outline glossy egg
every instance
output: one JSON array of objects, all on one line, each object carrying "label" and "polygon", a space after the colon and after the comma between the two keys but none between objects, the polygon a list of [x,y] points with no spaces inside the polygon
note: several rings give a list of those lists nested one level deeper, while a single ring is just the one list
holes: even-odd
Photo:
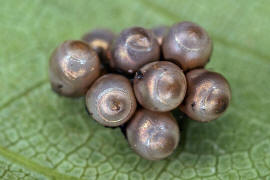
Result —
[{"label": "glossy egg", "polygon": [[139,155],[146,159],[151,160],[158,160],[163,159],[171,155],[176,148],[179,142],[180,134],[179,128],[177,123],[173,116],[168,112],[164,113],[158,112],[154,112],[144,109],[139,109],[135,114],[128,124],[126,129],[127,137],[129,143],[132,149]]},{"label": "glossy egg", "polygon": [[156,61],[158,62],[153,62],[146,65],[141,68],[136,74],[134,80],[134,89],[136,97],[139,103],[145,108],[154,111],[164,112],[172,110],[178,107],[185,97],[187,85],[185,76],[182,70],[176,65],[170,62],[166,61]]},{"label": "glossy egg", "polygon": [[148,63],[159,60],[160,54],[160,49],[157,41],[151,31],[140,27],[132,27],[121,32],[119,36],[116,39],[112,46],[110,59],[110,63],[111,67],[117,70],[128,74],[132,74],[136,72],[139,68]]},{"label": "glossy egg", "polygon": [[207,122],[216,119],[222,115],[228,107],[231,99],[231,89],[228,82],[221,74],[203,69],[197,69],[189,72],[186,75],[188,87],[187,90],[187,94],[183,103],[181,104],[180,109],[192,119],[202,122]]},{"label": "glossy egg", "polygon": [[88,91],[86,97],[86,105],[89,112],[96,121],[101,124],[105,126],[115,127],[123,124],[128,121],[136,110],[136,100],[133,91],[132,87],[128,79],[123,76],[115,74],[106,74],[99,78],[91,87]]},{"label": "glossy egg", "polygon": [[165,59],[173,62],[180,66],[184,71],[192,70],[193,69],[203,67],[206,65],[210,58],[212,51],[212,42],[207,32],[203,28],[196,24],[191,22],[182,22],[172,26],[163,41],[162,49],[163,53]]},{"label": "glossy egg", "polygon": [[100,62],[98,57],[96,53],[91,49],[87,43],[80,41],[72,40],[68,40],[63,43],[58,47],[55,50],[51,56],[49,67],[50,82],[53,90],[59,94],[65,96],[74,97],[83,96],[86,92],[92,83],[99,77],[100,73]]}]

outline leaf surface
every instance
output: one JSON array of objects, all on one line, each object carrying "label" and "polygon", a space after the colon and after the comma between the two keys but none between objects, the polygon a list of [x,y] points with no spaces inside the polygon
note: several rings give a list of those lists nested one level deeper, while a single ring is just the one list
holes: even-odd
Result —
[{"label": "leaf surface", "polygon": [[[76,1],[54,0],[10,0],[1,2],[0,11],[0,98],[0,179],[66,179],[115,179],[119,180],[130,179],[175,179],[231,179],[270,179],[270,73],[270,43],[269,28],[270,3],[266,0],[256,1],[249,0],[207,1],[151,0],[128,1],[124,0]],[[182,140],[180,146],[174,154],[168,159],[156,162],[150,162],[142,159],[132,152],[119,129],[104,128],[93,121],[85,112],[83,99],[68,99],[58,96],[51,91],[47,76],[48,66],[48,60],[52,51],[58,44],[67,39],[79,39],[84,32],[99,27],[106,27],[118,32],[124,28],[131,26],[143,26],[148,28],[162,24],[169,25],[184,20],[188,20],[196,22],[205,28],[213,39],[214,45],[214,53],[207,68],[221,73],[228,79],[231,85],[233,94],[231,106],[223,116],[214,122],[203,124],[183,119],[180,115],[176,113],[182,129]]]}]

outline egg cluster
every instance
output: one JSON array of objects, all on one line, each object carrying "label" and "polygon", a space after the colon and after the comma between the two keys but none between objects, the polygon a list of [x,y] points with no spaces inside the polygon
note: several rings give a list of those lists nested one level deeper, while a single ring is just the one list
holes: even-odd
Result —
[{"label": "egg cluster", "polygon": [[178,145],[180,134],[178,123],[171,114],[170,111],[178,108],[192,119],[202,122],[207,122],[218,118],[228,107],[231,97],[230,87],[226,79],[220,74],[206,70],[204,66],[209,62],[213,47],[211,39],[205,30],[197,24],[190,22],[182,22],[169,27],[163,26],[151,29],[147,29],[140,27],[132,27],[124,30],[117,35],[107,29],[100,29],[92,31],[84,35],[81,40],[69,40],[64,42],[56,48],[50,59],[49,71],[52,89],[60,95],[71,97],[85,96],[87,110],[93,119],[104,126],[111,127],[124,127],[127,140],[134,151],[146,159],[157,160],[165,158],[171,154]]}]

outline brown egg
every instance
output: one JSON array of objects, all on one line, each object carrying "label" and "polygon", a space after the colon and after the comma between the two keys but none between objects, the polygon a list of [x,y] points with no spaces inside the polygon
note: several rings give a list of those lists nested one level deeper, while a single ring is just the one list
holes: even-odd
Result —
[{"label": "brown egg", "polygon": [[159,45],[161,46],[163,42],[163,40],[169,31],[169,27],[167,26],[160,26],[153,28],[152,31],[155,37],[158,42]]},{"label": "brown egg", "polygon": [[131,74],[135,73],[139,68],[148,63],[159,60],[160,54],[160,49],[157,41],[153,35],[151,31],[145,29],[140,27],[133,27],[122,31],[112,46],[110,59],[111,57],[110,63],[111,67],[120,71]]},{"label": "brown egg", "polygon": [[187,86],[186,83],[186,79],[184,74],[180,68],[176,65],[170,62],[166,61],[156,61],[158,62],[153,62],[146,65],[141,68],[136,74],[134,80],[134,91],[137,99],[140,104],[145,108],[154,111],[164,112],[169,111],[178,107],[183,100],[185,96]]},{"label": "brown egg", "polygon": [[114,74],[108,74],[99,78],[91,87],[88,91],[86,97],[86,105],[89,112],[96,121],[101,124],[105,126],[115,127],[123,124],[131,118],[136,109],[136,100],[133,91],[132,87],[128,79],[123,76]]},{"label": "brown egg", "polygon": [[73,40],[68,40],[59,46],[53,53],[50,60],[49,68],[49,72],[51,85],[53,90],[59,94],[65,96],[74,97],[83,96],[86,92],[93,81],[99,77],[100,71],[100,62],[98,57],[96,53],[85,42]]},{"label": "brown egg", "polygon": [[179,142],[180,134],[178,125],[176,121],[172,115],[168,112],[164,113],[158,112],[154,112],[144,109],[142,109],[137,111],[133,117],[128,123],[126,128],[127,138],[130,145],[133,150],[139,155],[146,159],[151,160],[158,160],[163,159],[169,156],[176,148]]},{"label": "brown egg", "polygon": [[186,76],[188,86],[187,90],[187,94],[184,101],[180,106],[180,109],[185,113],[192,119],[202,122],[207,122],[215,119],[221,116],[225,111],[229,105],[231,98],[231,90],[228,81],[221,75],[215,72],[211,72],[207,70],[203,69],[198,69],[188,72]]},{"label": "brown egg", "polygon": [[85,34],[82,38],[82,40],[83,40],[89,44],[92,49],[94,49],[99,56],[103,64],[109,64],[108,51],[112,43],[115,38],[115,34],[111,31],[106,29],[96,29]]},{"label": "brown egg", "polygon": [[164,39],[162,48],[163,54],[166,60],[172,61],[181,67],[185,71],[205,66],[209,60],[212,52],[212,42],[206,31],[203,28],[196,24],[191,22],[183,22],[174,25],[170,30],[167,35]]}]

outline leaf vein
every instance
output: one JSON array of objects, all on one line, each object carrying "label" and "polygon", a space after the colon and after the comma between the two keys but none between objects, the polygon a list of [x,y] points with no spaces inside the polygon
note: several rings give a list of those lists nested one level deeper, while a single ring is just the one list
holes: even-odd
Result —
[{"label": "leaf vein", "polygon": [[33,85],[22,92],[18,94],[17,95],[12,97],[1,105],[0,106],[0,112],[4,109],[8,107],[12,104],[17,100],[27,95],[33,91],[41,87],[45,84],[47,83],[47,79],[42,79],[44,80],[41,80],[34,84]]},{"label": "leaf vein", "polygon": [[0,154],[2,155],[6,158],[12,161],[22,165],[28,169],[39,173],[44,175],[48,177],[51,177],[55,179],[75,180],[80,180],[77,178],[73,177],[58,173],[58,172],[54,170],[40,165],[28,159],[27,159],[20,155],[14,152],[12,152],[5,148],[1,146],[0,147]]}]

